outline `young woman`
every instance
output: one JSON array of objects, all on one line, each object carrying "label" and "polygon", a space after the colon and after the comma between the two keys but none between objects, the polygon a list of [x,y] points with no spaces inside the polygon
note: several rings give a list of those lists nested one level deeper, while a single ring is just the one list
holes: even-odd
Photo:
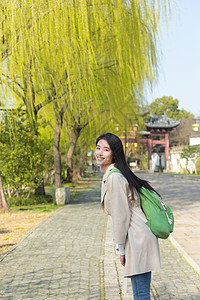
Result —
[{"label": "young woman", "polygon": [[[150,293],[151,271],[160,269],[160,257],[158,240],[145,223],[147,221],[140,205],[140,200],[137,191],[142,187],[155,191],[147,181],[139,179],[130,169],[126,162],[121,140],[115,134],[107,133],[98,137],[96,143],[95,155],[97,162],[104,174],[102,182],[101,195],[101,203],[105,212],[111,216],[112,220],[112,226],[113,238],[119,250],[121,264],[125,267],[124,272],[124,277],[130,277],[132,285],[134,300],[150,300]],[[111,170],[116,168],[121,171],[110,173]]]}]

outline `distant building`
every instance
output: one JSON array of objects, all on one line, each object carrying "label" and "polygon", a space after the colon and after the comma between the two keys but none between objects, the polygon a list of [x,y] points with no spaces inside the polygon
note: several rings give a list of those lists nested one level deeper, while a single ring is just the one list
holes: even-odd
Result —
[{"label": "distant building", "polygon": [[[175,147],[172,147],[170,150],[170,171],[180,173],[185,172],[186,168],[191,174],[195,172],[195,166],[197,155],[193,158],[189,159],[188,162],[183,158],[181,158],[181,153],[183,149],[186,146],[179,146]],[[194,122],[194,124],[192,124],[191,131],[189,139],[189,145],[192,146],[200,145],[200,128],[199,119],[195,119]]]},{"label": "distant building", "polygon": [[[146,129],[145,131],[138,131],[138,124],[130,124],[122,133],[120,137],[122,141],[127,159],[130,167],[134,169],[138,167],[139,163],[135,157],[138,149],[138,142],[141,146],[141,153],[143,153],[143,147],[148,147],[148,167],[149,171],[156,172],[163,172],[161,171],[171,172],[182,173],[186,171],[186,169],[191,173],[195,172],[195,164],[197,156],[187,161],[183,158],[181,158],[181,152],[186,145],[169,147],[170,132],[175,128],[179,126],[181,120],[177,120],[168,118],[166,114],[160,116],[152,116],[145,121]],[[200,145],[200,125],[195,119],[195,123],[191,127],[191,132],[189,140],[189,145]]]},{"label": "distant building", "polygon": [[144,122],[147,129],[146,133],[140,141],[141,144],[148,146],[148,169],[151,171],[163,171],[161,170],[169,171],[170,160],[169,153],[169,136],[171,131],[180,124],[180,120],[175,120],[168,118],[166,114],[160,116],[152,116]]}]

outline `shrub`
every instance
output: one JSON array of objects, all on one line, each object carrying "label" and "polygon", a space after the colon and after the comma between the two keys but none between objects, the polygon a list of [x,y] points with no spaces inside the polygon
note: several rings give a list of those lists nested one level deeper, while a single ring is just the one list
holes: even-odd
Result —
[{"label": "shrub", "polygon": [[23,196],[19,198],[15,197],[12,197],[8,199],[8,202],[10,207],[15,206],[26,206],[33,205],[44,204],[48,204],[53,203],[53,199],[51,195],[47,195],[43,196],[39,195],[35,195],[33,194],[27,199],[24,197]]},{"label": "shrub", "polygon": [[197,173],[200,174],[200,157],[198,157],[196,161],[195,168]]},{"label": "shrub", "polygon": [[47,157],[48,150],[50,147],[49,140],[39,135],[35,135],[30,126],[17,119],[16,115],[16,119],[13,117],[4,122],[1,126],[0,135],[0,169],[2,174],[2,178],[5,186],[9,187],[10,192],[8,197],[12,197],[16,194],[18,198],[23,197],[23,193],[29,188],[29,190],[34,190],[38,188],[43,181],[44,173],[45,168],[48,169]]}]

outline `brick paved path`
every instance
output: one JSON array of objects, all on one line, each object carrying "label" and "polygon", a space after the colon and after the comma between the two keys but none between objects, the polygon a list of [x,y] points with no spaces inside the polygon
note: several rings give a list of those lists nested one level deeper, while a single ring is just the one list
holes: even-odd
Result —
[{"label": "brick paved path", "polygon": [[[97,181],[94,187],[84,193],[76,200],[71,204],[64,207],[55,212],[32,231],[16,248],[3,258],[0,264],[0,299],[50,299],[54,300],[59,299],[109,299],[113,300],[122,299],[132,299],[130,284],[129,282],[128,293],[125,297],[121,293],[121,287],[123,275],[123,268],[120,264],[112,242],[110,219],[103,214],[100,205],[100,181]],[[182,258],[168,240],[161,242],[162,263],[163,267],[162,271],[154,273],[152,283],[152,299],[200,299],[200,282],[199,278],[186,262]]]}]

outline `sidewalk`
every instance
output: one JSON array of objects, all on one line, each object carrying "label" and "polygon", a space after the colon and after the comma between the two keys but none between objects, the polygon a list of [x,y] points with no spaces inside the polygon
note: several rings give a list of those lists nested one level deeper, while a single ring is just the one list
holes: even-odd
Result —
[{"label": "sidewalk", "polygon": [[[11,251],[4,256],[0,258],[0,299],[23,299],[27,300],[32,299],[48,299],[53,300],[60,299],[104,299],[108,300],[127,299],[132,299],[132,295],[131,288],[129,283],[127,296],[123,296],[121,290],[123,275],[123,268],[120,264],[118,255],[115,251],[112,239],[110,220],[101,210],[100,201],[100,181],[97,181],[94,187],[85,192],[70,204],[63,207],[55,212],[37,226]],[[200,299],[200,278],[176,250],[169,240],[163,240],[160,244],[161,248],[162,264],[162,270],[153,274],[152,287],[152,299]]]}]

